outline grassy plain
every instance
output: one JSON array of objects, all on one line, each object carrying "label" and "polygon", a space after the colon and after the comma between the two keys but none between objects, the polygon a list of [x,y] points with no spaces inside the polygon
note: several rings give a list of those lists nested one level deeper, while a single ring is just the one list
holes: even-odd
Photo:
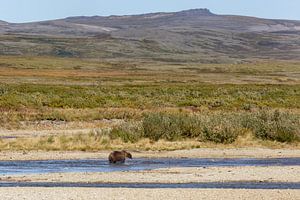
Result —
[{"label": "grassy plain", "polygon": [[[263,61],[257,60],[250,63],[222,64],[169,63],[137,61],[129,61],[65,58],[39,57],[24,57],[0,56],[0,108],[1,112],[0,123],[2,130],[17,130],[36,129],[31,124],[42,122],[51,124],[47,128],[53,128],[58,123],[73,123],[72,128],[76,128],[76,123],[81,124],[97,123],[103,120],[123,120],[120,124],[112,126],[107,133],[103,133],[100,127],[94,126],[95,130],[87,134],[35,136],[11,138],[2,137],[0,142],[1,150],[75,150],[92,151],[102,149],[125,148],[131,149],[156,150],[169,148],[169,150],[221,145],[246,146],[289,146],[299,148],[300,122],[300,63],[295,61]],[[250,142],[244,143],[246,137]],[[161,132],[166,129],[168,133]]]}]

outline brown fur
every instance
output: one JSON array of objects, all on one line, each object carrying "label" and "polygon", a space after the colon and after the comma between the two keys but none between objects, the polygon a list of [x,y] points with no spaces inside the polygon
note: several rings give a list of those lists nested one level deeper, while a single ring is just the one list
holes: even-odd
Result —
[{"label": "brown fur", "polygon": [[115,163],[119,162],[120,163],[124,163],[126,158],[128,158],[132,159],[132,155],[126,151],[122,150],[124,151],[114,151],[111,153],[110,154],[108,158],[110,163]]}]

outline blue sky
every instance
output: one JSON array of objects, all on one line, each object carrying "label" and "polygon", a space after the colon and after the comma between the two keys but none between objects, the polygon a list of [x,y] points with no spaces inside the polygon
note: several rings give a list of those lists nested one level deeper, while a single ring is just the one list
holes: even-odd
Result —
[{"label": "blue sky", "polygon": [[0,0],[0,20],[11,22],[21,22],[38,21],[52,19],[62,18],[70,16],[86,16],[101,15],[105,16],[110,15],[134,14],[165,11],[176,11],[197,8],[207,8],[217,14],[230,14],[263,17],[263,18],[290,19],[300,20],[300,0]]}]

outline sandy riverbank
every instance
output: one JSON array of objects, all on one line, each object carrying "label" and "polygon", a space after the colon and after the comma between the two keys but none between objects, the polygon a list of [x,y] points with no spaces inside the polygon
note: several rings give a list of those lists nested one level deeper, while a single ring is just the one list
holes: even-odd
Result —
[{"label": "sandy riverbank", "polygon": [[86,183],[189,183],[218,182],[234,182],[238,181],[251,182],[300,182],[300,176],[296,176],[300,173],[300,166],[282,166],[254,167],[246,166],[244,167],[210,167],[188,168],[166,168],[153,170],[137,171],[106,172],[99,172],[95,173],[91,172],[73,173],[56,173],[42,174],[12,175],[0,176],[0,181],[27,182],[63,182]]},{"label": "sandy riverbank", "polygon": [[92,200],[96,199],[107,200],[117,199],[146,200],[150,199],[163,200],[179,200],[183,199],[212,200],[222,199],[239,200],[251,199],[252,200],[262,200],[266,199],[279,200],[296,200],[300,195],[300,190],[243,190],[221,189],[132,189],[94,188],[0,188],[0,199],[11,200],[50,200],[85,200],[87,199]]},{"label": "sandy riverbank", "polygon": [[[202,148],[200,149],[183,150],[169,151],[137,151],[132,153],[135,158],[144,157],[151,158],[156,157],[167,158],[165,157],[176,158],[180,158],[184,157],[193,158],[272,158],[295,157],[300,157],[300,149],[278,149],[256,148],[228,148],[224,149],[206,148]],[[44,160],[71,159],[106,159],[110,151],[92,152],[55,152],[57,151],[49,152],[38,151],[24,152],[14,152],[4,151],[0,153],[0,160]]]}]

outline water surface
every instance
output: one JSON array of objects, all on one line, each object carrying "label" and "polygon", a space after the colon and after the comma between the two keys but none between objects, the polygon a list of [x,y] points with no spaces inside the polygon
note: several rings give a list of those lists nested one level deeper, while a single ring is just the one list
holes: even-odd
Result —
[{"label": "water surface", "polygon": [[56,160],[34,161],[0,161],[0,175],[30,174],[43,173],[51,173],[74,172],[103,172],[126,171],[151,170],[151,169],[175,167],[209,167],[232,166],[300,166],[300,158],[287,158],[265,159],[254,159],[250,158],[236,159],[224,159],[182,158],[178,159],[162,158],[151,159],[149,158],[139,158],[131,160],[127,160],[125,164],[117,165],[110,165],[107,160],[100,159],[70,160]]}]

